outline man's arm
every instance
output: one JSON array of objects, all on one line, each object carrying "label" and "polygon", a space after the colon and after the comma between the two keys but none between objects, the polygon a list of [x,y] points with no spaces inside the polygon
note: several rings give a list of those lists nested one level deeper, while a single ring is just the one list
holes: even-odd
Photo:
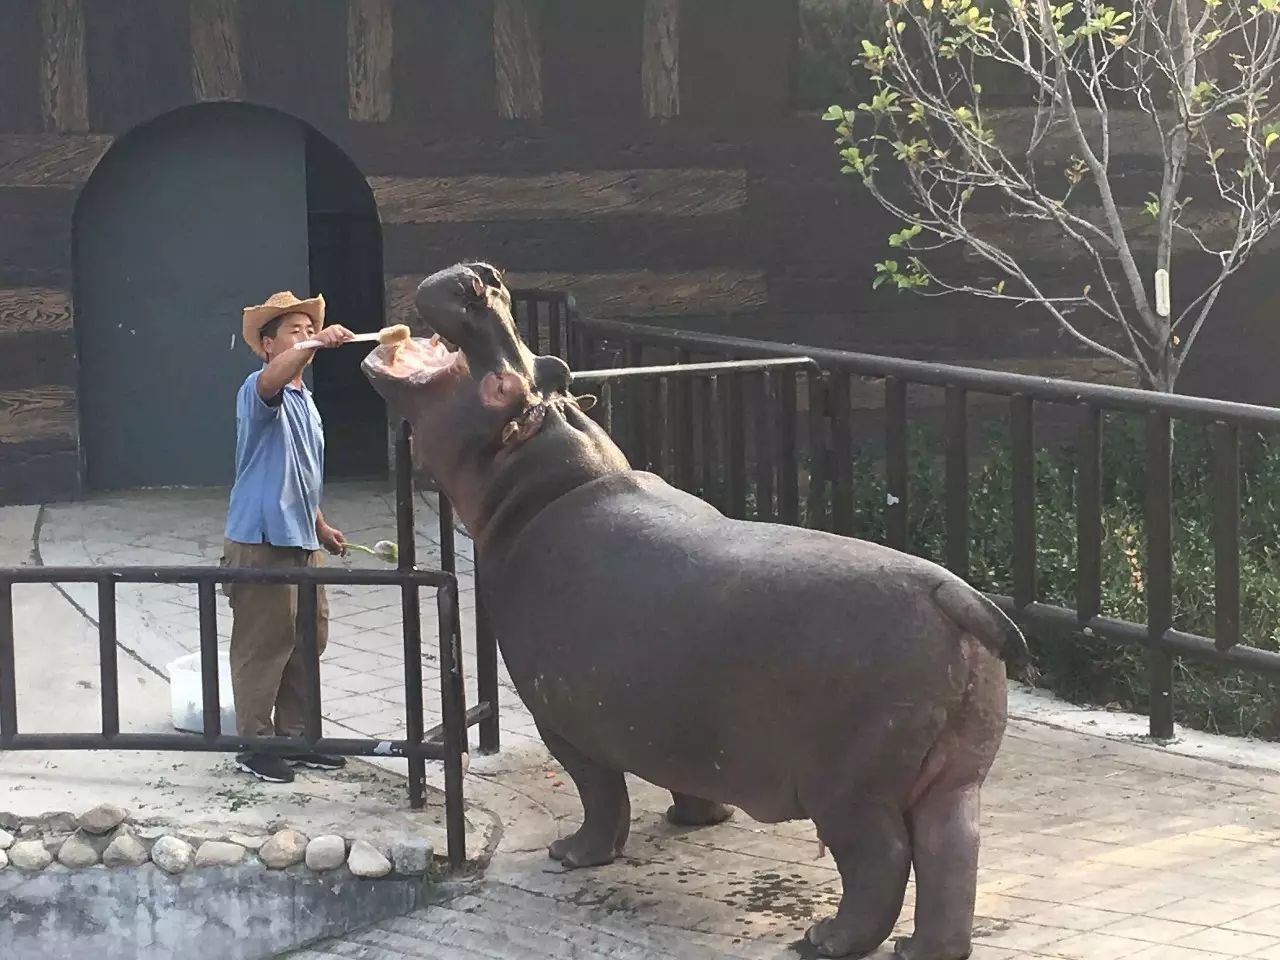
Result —
[{"label": "man's arm", "polygon": [[[298,378],[314,355],[316,348],[303,349],[291,348],[283,351],[264,367],[257,380],[257,392],[263,401],[272,402],[281,394],[285,386]],[[354,334],[338,324],[324,329],[313,338],[321,342],[321,348],[335,347],[351,339]]]}]

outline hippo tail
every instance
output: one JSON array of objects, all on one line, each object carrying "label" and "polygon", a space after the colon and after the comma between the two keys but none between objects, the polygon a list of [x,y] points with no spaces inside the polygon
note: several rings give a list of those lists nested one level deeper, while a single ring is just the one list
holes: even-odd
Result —
[{"label": "hippo tail", "polygon": [[948,578],[933,589],[932,596],[940,610],[963,630],[975,637],[991,652],[1010,665],[1026,668],[1031,666],[1031,654],[1024,634],[1007,614],[982,593],[960,580]]}]

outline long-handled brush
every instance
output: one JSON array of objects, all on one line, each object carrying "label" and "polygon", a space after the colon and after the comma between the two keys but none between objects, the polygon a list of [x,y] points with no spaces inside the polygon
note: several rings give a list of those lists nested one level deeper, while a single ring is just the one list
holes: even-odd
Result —
[{"label": "long-handled brush", "polygon": [[[379,332],[359,334],[344,343],[376,342],[383,346],[402,342],[411,338],[411,329],[406,325],[398,324],[383,328]],[[320,341],[312,339],[295,343],[295,349],[313,349],[321,346]]]}]

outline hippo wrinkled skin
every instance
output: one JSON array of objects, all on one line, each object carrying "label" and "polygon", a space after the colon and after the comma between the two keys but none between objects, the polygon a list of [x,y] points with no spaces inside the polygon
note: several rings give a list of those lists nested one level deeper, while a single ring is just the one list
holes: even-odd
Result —
[{"label": "hippo wrinkled skin", "polygon": [[959,960],[970,955],[979,844],[979,790],[1001,744],[1006,718],[1006,661],[1026,653],[1022,636],[979,592],[933,563],[870,543],[795,527],[732,520],[652,474],[636,470],[571,393],[568,367],[556,357],[535,357],[517,336],[501,272],[486,263],[467,263],[438,272],[421,283],[415,300],[423,325],[438,336],[374,350],[364,372],[393,409],[413,423],[417,465],[431,473],[472,534],[485,574],[480,587],[512,679],[548,747],[578,787],[585,814],[580,830],[551,844],[550,855],[571,868],[609,863],[622,851],[631,824],[626,772],[673,792],[672,820],[715,823],[734,805],[763,823],[810,817],[837,863],[844,889],[838,912],[810,928],[807,938],[826,956],[862,955],[877,949],[896,925],[912,864],[918,881],[914,934],[895,945],[905,960]]}]

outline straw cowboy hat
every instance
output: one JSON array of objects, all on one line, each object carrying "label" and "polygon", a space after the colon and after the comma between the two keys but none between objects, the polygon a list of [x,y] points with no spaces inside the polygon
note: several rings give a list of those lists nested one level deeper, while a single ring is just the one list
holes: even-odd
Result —
[{"label": "straw cowboy hat", "polygon": [[280,316],[291,313],[303,313],[313,320],[315,334],[323,328],[325,320],[325,302],[322,294],[308,300],[300,300],[290,291],[284,291],[272,295],[265,303],[244,308],[242,334],[244,341],[259,357],[266,359],[262,344],[261,329],[270,321]]}]

